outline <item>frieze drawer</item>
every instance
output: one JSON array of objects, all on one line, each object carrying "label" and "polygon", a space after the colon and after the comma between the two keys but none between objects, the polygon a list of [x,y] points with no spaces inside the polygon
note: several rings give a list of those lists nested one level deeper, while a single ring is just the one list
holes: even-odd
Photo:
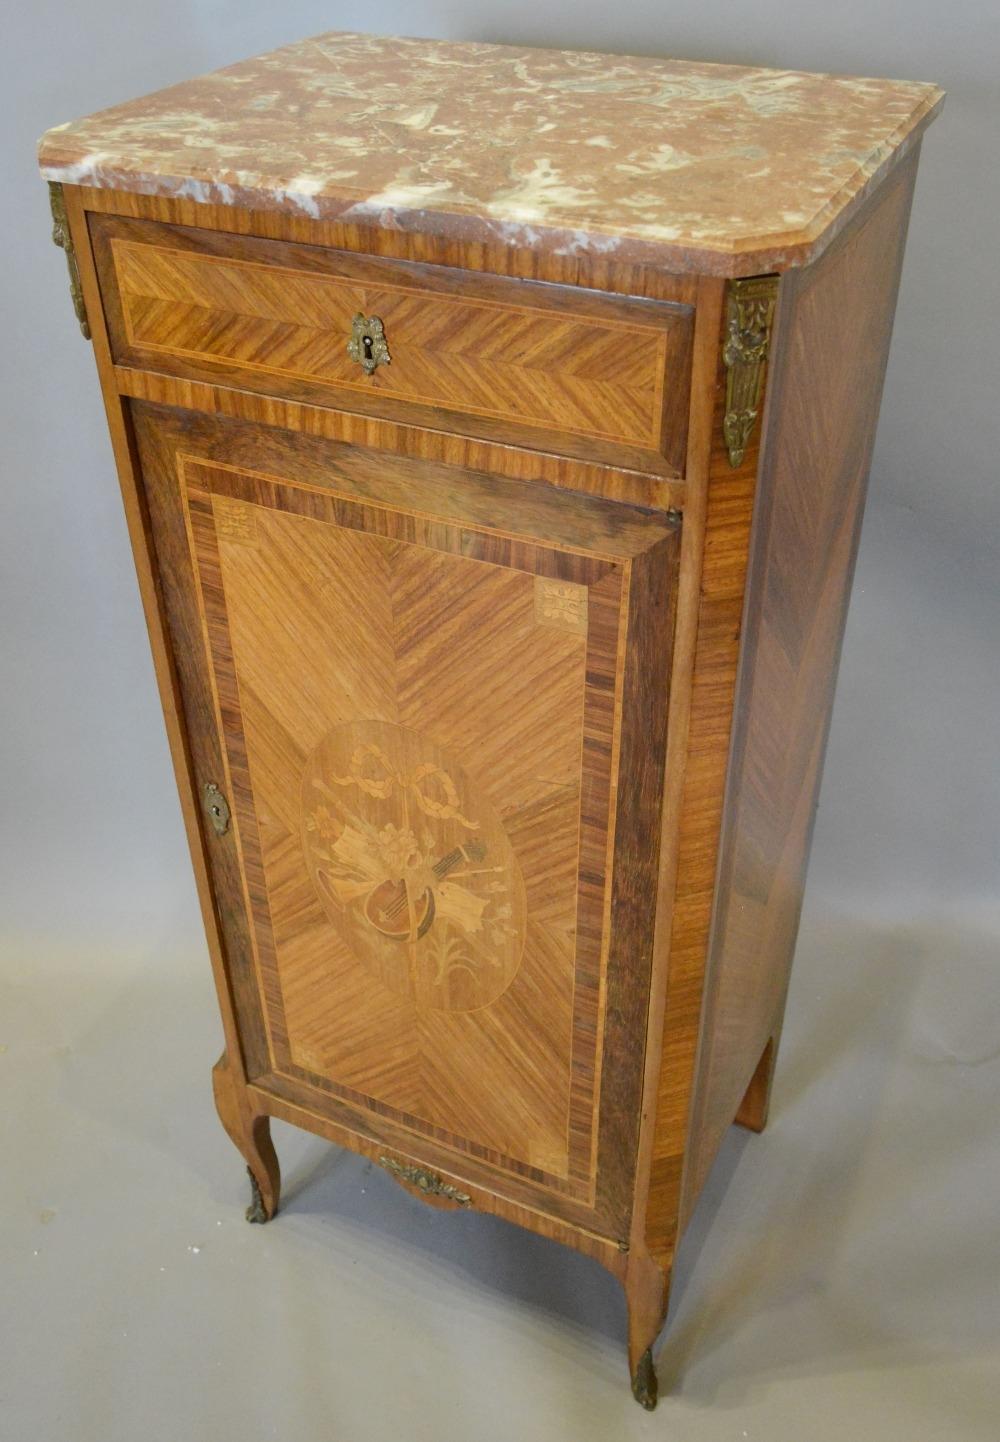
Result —
[{"label": "frieze drawer", "polygon": [[522,280],[189,228],[94,216],[91,223],[114,357],[119,363],[376,416],[638,469],[670,477],[682,475],[686,441],[693,307]]}]

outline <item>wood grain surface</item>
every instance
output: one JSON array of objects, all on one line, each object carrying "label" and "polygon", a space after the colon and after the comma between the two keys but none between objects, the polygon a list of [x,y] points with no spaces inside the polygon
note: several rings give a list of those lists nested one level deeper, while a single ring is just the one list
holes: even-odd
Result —
[{"label": "wood grain surface", "polygon": [[530,481],[633,505],[665,510],[680,510],[686,493],[686,482],[610,465],[531,450],[499,442],[480,440],[429,427],[407,425],[324,406],[309,405],[228,387],[116,365],[113,378],[122,396],[245,420],[364,447]]},{"label": "wood grain surface", "polygon": [[[137,436],[158,548],[190,547],[196,572],[169,589],[169,609],[179,637],[198,619],[205,643],[185,646],[181,667],[194,692],[212,691],[234,825],[241,889],[253,921],[251,955],[269,1051],[260,1075],[277,1072],[318,1110],[335,1100],[575,1204],[595,1229],[627,1230],[648,984],[656,823],[664,757],[667,670],[650,686],[648,659],[670,653],[677,528],[668,518],[593,501],[568,507],[523,485],[218,420],[136,406]],[[384,918],[373,896],[409,879],[403,920]]]},{"label": "wood grain surface", "polygon": [[754,1077],[744,1120],[753,1127],[763,1126],[800,914],[806,870],[883,383],[918,156],[904,161],[874,203],[813,268],[785,276],[760,471],[723,841],[681,1219],[688,1217],[721,1140]]},{"label": "wood grain surface", "polygon": [[763,1125],[795,938],[809,841],[886,357],[916,157],[868,205],[815,268],[782,278],[759,467],[753,452],[733,471],[722,443],[723,372],[718,383],[685,774],[646,1233],[650,1251],[668,1267],[721,1138],[747,1099],[744,1121]]},{"label": "wood grain surface", "polygon": [[[426,425],[430,417],[451,429],[677,475],[684,455],[691,321],[689,307],[484,277],[472,271],[422,265],[190,229],[95,217],[91,227],[115,357],[119,361],[202,381],[223,379],[230,385]],[[380,318],[390,359],[367,376],[347,350],[355,314]]]}]

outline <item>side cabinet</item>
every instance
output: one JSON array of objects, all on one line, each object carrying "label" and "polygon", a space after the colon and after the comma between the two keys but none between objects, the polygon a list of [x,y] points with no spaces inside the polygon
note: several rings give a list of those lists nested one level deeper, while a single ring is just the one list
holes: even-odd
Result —
[{"label": "side cabinet", "polygon": [[765,1124],[916,164],[916,149],[887,173],[810,265],[735,281],[611,259],[484,245],[93,186],[54,186],[56,237],[67,250],[78,315],[93,338],[211,952],[226,1042],[213,1076],[219,1116],[251,1172],[250,1221],[266,1222],[279,1206],[280,1173],[268,1126],[276,1116],[364,1154],[430,1204],[493,1212],[595,1257],[625,1285],[633,1393],[648,1408],[657,1400],[652,1350],[665,1317],[674,1252],[726,1127]]}]

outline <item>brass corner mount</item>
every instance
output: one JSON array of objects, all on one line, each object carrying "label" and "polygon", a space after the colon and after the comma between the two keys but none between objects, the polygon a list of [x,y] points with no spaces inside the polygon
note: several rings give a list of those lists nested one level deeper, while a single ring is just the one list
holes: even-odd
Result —
[{"label": "brass corner mount", "polygon": [[726,402],[723,431],[731,467],[738,467],[742,462],[758,416],[764,385],[771,332],[780,278],[774,275],[733,280],[727,288],[723,360],[727,369]]},{"label": "brass corner mount", "polygon": [[69,227],[62,184],[49,182],[50,207],[53,221],[52,238],[54,243],[65,251],[73,307],[84,338],[91,339],[91,331],[88,320],[78,265]]}]

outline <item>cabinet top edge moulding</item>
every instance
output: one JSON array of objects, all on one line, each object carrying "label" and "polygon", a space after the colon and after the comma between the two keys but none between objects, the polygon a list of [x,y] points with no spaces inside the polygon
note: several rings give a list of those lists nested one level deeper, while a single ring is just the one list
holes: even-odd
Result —
[{"label": "cabinet top edge moulding", "polygon": [[615,55],[333,32],[294,44],[52,129],[39,142],[41,172],[49,181],[398,230],[467,243],[483,243],[728,277],[783,271],[815,261],[895,165],[913,148],[944,102],[943,91],[931,84]]}]

